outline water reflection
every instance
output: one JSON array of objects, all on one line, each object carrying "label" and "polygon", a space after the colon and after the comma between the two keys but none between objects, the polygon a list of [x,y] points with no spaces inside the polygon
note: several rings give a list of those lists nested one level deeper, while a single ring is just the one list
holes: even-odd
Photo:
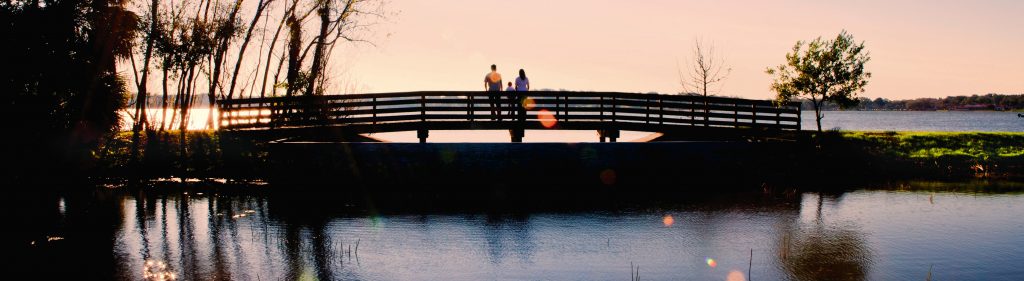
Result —
[{"label": "water reflection", "polygon": [[855,222],[845,221],[832,221],[823,216],[823,208],[834,207],[838,200],[834,195],[820,194],[804,194],[801,211],[813,210],[813,217],[808,222],[797,219],[787,221],[779,226],[779,242],[777,251],[783,268],[791,280],[865,280],[871,260],[871,254],[866,242],[866,233],[861,232]]},{"label": "water reflection", "polygon": [[488,257],[492,264],[499,265],[504,263],[506,258],[511,254],[515,258],[521,263],[529,264],[534,245],[531,236],[531,225],[529,221],[529,216],[525,214],[514,214],[510,215],[498,214],[488,214],[486,220],[482,235],[485,238],[488,252]]},{"label": "water reflection", "polygon": [[[757,194],[724,194],[720,196],[688,197],[637,204],[623,203],[624,197],[605,198],[609,205],[593,204],[581,209],[531,208],[527,211],[483,209],[464,210],[391,208],[378,198],[328,198],[318,201],[250,194],[151,192],[78,196],[49,196],[38,200],[39,233],[22,235],[23,246],[14,249],[25,257],[20,265],[57,262],[79,263],[89,279],[269,280],[402,280],[559,279],[622,280],[632,264],[638,265],[642,279],[781,280],[903,280],[932,276],[936,279],[970,279],[985,276],[997,280],[1016,280],[1024,274],[1012,261],[1024,259],[1024,218],[1024,195],[875,190],[835,194],[802,193],[792,197]],[[73,273],[57,271],[52,276],[69,278]],[[413,196],[408,200],[430,200]]]}]

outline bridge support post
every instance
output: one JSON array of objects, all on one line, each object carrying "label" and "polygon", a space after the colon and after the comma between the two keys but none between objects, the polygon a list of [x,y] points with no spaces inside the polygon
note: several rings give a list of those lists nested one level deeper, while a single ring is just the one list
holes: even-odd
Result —
[{"label": "bridge support post", "polygon": [[421,129],[422,130],[417,130],[417,137],[419,138],[419,142],[422,143],[426,143],[429,133],[429,130]]},{"label": "bridge support post", "polygon": [[600,138],[600,142],[602,143],[606,142],[606,138],[609,142],[615,143],[613,142],[617,142],[617,138],[619,138],[620,132],[619,130],[598,130],[598,133]]},{"label": "bridge support post", "polygon": [[525,134],[525,130],[523,129],[511,129],[509,130],[511,137],[511,142],[516,143],[521,143],[523,139]]}]

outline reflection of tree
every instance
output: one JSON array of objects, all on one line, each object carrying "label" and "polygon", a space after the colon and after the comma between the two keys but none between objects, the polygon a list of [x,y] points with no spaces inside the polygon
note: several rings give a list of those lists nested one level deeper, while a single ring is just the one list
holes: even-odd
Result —
[{"label": "reflection of tree", "polygon": [[[201,264],[197,255],[197,249],[195,241],[193,238],[195,234],[195,227],[190,209],[191,202],[187,198],[177,200],[176,204],[177,209],[178,243],[182,266],[183,269],[194,269]],[[194,270],[184,270],[183,279],[196,280],[204,278],[209,278],[197,274],[198,272]]]},{"label": "reflection of tree", "polygon": [[[267,205],[262,205],[256,213],[262,212],[263,206],[269,206],[270,210],[265,215],[283,222],[284,231],[280,233],[276,240],[283,246],[285,272],[283,280],[301,280],[305,279],[326,280],[338,280],[343,272],[335,272],[337,264],[342,257],[343,253],[335,247],[335,243],[328,226],[333,216],[322,209],[315,209],[307,208],[312,201],[302,200],[293,200],[293,198],[281,198],[282,200],[269,201]],[[273,247],[272,243],[267,243],[265,247]],[[269,253],[269,249],[264,251]]]},{"label": "reflection of tree", "polygon": [[487,243],[488,254],[491,262],[497,264],[501,263],[508,251],[512,251],[520,260],[525,261],[529,260],[533,250],[532,237],[530,233],[529,215],[518,214],[512,215],[509,219],[497,214],[488,214],[486,220],[486,226],[484,229],[484,236]]},{"label": "reflection of tree", "polygon": [[319,220],[310,225],[314,234],[311,236],[313,262],[316,270],[317,276],[319,280],[336,280],[334,272],[332,270],[332,260],[334,260],[335,254],[332,248],[334,244],[329,234],[326,229],[327,225],[326,220]]},{"label": "reflection of tree", "polygon": [[791,221],[790,225],[782,225],[780,230],[778,250],[779,258],[782,266],[792,280],[865,280],[870,262],[870,252],[866,245],[865,234],[857,230],[855,225],[836,223],[824,223],[821,210],[823,202],[821,196],[818,196],[817,213],[817,219],[810,225],[803,225],[797,220]]}]

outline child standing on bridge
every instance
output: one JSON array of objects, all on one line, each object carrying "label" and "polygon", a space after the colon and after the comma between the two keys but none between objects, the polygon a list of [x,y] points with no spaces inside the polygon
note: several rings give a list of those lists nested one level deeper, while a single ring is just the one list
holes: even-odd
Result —
[{"label": "child standing on bridge", "polygon": [[514,92],[516,92],[516,88],[514,88],[513,84],[511,81],[507,83],[508,85],[506,89],[505,88],[506,96],[505,98],[507,98],[509,103],[508,105],[510,106],[507,113],[508,116],[513,116],[514,112],[513,111],[515,107],[517,94]]}]

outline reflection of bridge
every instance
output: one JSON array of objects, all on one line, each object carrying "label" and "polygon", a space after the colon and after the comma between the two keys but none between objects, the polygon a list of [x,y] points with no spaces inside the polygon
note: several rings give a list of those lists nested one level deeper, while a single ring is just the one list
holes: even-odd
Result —
[{"label": "reflection of bridge", "polygon": [[508,95],[516,92],[500,92],[503,102],[498,108],[502,114],[493,116],[487,92],[419,92],[237,99],[220,101],[220,129],[236,132],[272,132],[276,136],[315,136],[334,131],[354,134],[404,131],[417,131],[420,142],[426,142],[429,130],[509,130],[513,142],[521,142],[526,130],[597,130],[602,140],[616,141],[620,131],[640,131],[684,135],[697,133],[708,134],[771,135],[800,129],[800,112],[798,103],[776,104],[770,101],[715,97],[601,92],[526,92],[521,103],[512,103]]}]

